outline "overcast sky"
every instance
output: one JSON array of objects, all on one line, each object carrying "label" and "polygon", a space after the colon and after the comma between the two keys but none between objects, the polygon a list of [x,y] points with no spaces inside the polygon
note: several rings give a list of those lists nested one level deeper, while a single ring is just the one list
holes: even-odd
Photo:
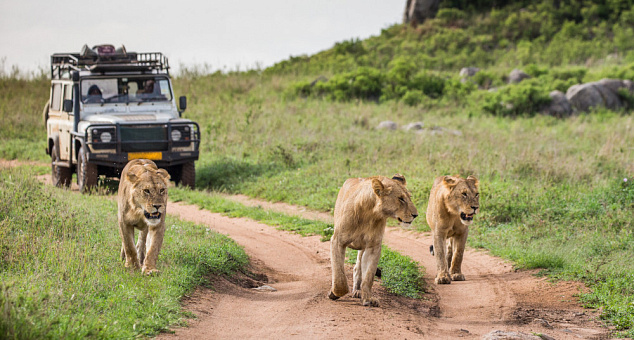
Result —
[{"label": "overcast sky", "polygon": [[265,68],[290,56],[309,55],[332,47],[334,43],[354,38],[366,38],[380,33],[382,29],[401,22],[406,0],[329,0],[311,1],[271,0],[267,1],[249,0],[170,1],[166,0],[145,1],[133,0],[80,1],[70,0],[0,0],[0,56],[4,61],[5,73],[14,65],[25,71],[36,71],[39,67],[49,70],[50,54],[58,52],[78,52],[84,44],[93,45],[109,43],[118,47],[123,44],[129,52],[165,52],[174,71],[178,71],[180,64],[190,66],[207,64],[214,70],[231,70],[253,68],[258,64]]}]

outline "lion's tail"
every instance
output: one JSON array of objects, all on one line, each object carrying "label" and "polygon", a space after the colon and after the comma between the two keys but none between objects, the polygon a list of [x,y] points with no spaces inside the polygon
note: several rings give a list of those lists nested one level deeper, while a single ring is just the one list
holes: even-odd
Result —
[{"label": "lion's tail", "polygon": [[429,250],[432,256],[435,256],[434,250],[434,246],[432,245],[430,245]]}]

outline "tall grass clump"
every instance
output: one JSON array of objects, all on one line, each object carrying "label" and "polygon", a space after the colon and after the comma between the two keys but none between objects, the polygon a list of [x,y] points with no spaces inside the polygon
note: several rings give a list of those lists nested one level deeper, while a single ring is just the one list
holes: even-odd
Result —
[{"label": "tall grass clump", "polygon": [[6,338],[29,339],[64,338],[68,339],[97,338],[129,338],[152,335],[168,330],[169,325],[182,324],[187,314],[181,308],[180,299],[196,286],[206,283],[208,275],[228,275],[244,269],[248,259],[243,250],[231,240],[206,228],[170,218],[166,222],[165,242],[158,263],[159,275],[151,277],[126,269],[119,258],[121,243],[118,231],[116,202],[99,196],[69,195],[67,191],[46,187],[33,177],[32,173],[23,169],[4,170],[0,172],[0,304],[0,331]]}]

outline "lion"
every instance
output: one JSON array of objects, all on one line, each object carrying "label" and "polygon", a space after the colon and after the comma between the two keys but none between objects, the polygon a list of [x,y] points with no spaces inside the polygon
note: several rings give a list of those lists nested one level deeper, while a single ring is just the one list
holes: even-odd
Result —
[{"label": "lion", "polygon": [[347,294],[349,290],[344,268],[345,251],[347,247],[358,250],[357,260],[353,270],[353,298],[360,298],[364,306],[379,306],[378,300],[372,296],[371,290],[381,252],[381,246],[387,218],[393,217],[402,223],[409,225],[418,215],[417,210],[411,200],[411,195],[406,186],[406,180],[402,175],[397,174],[390,178],[380,176],[365,178],[352,178],[345,181],[337,196],[334,212],[334,231],[331,241],[332,286],[329,295],[330,299],[335,300]]},{"label": "lion", "polygon": [[[118,213],[119,229],[122,240],[121,260],[125,260],[125,267],[141,268],[143,273],[148,275],[160,272],[156,268],[157,259],[162,246],[165,230],[165,216],[168,197],[168,188],[170,176],[166,170],[158,168],[153,161],[145,159],[134,159],[127,164],[122,171],[118,191]],[[135,249],[134,240],[135,228],[140,230],[137,244]]]},{"label": "lion", "polygon": [[[462,272],[461,268],[468,232],[468,226],[472,223],[474,215],[479,212],[479,180],[473,176],[469,176],[465,179],[458,176],[441,176],[436,178],[432,187],[426,214],[427,221],[432,231],[433,245],[429,247],[431,254],[436,256],[437,269],[436,284],[449,284],[453,281],[464,281],[465,277]],[[445,246],[446,238],[449,240]]]}]

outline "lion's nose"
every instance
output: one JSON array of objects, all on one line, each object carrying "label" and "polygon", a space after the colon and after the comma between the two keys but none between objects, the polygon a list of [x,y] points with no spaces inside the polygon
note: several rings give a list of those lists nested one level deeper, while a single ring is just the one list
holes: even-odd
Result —
[{"label": "lion's nose", "polygon": [[158,209],[162,206],[160,205],[153,205],[153,206],[156,210],[160,210]]},{"label": "lion's nose", "polygon": [[477,211],[478,207],[476,206],[472,206],[471,208],[475,211]]},{"label": "lion's nose", "polygon": [[417,214],[412,214],[412,217],[415,218],[419,215]]}]

